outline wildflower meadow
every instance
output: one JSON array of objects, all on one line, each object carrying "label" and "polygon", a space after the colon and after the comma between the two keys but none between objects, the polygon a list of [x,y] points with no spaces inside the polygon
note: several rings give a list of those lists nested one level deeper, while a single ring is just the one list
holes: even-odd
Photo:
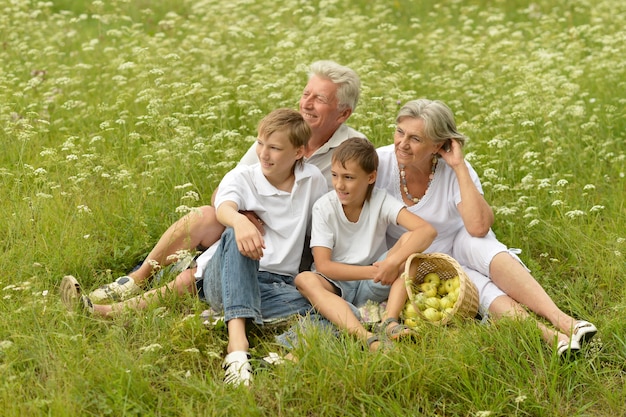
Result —
[{"label": "wildflower meadow", "polygon": [[[622,0],[373,0],[283,0],[135,0],[0,0],[0,277],[0,416],[617,416],[626,415],[626,5]],[[327,58],[351,67],[361,76],[362,96],[348,123],[378,145],[391,144],[396,112],[405,101],[422,97],[443,100],[454,111],[460,130],[470,138],[464,152],[477,171],[497,217],[493,229],[504,243],[522,250],[521,258],[564,312],[593,321],[600,332],[575,360],[563,360],[541,341],[537,328],[525,321],[505,320],[488,325],[473,321],[445,327],[423,326],[418,339],[385,354],[369,353],[354,339],[314,333],[294,352],[300,361],[270,367],[258,373],[250,389],[224,386],[221,364],[227,341],[224,326],[205,327],[200,313],[207,307],[193,297],[166,297],[156,306],[107,321],[64,308],[57,289],[63,275],[76,275],[89,290],[125,274],[142,260],[168,226],[182,215],[210,201],[212,191],[253,142],[258,121],[273,108],[297,106],[310,62]],[[252,329],[252,352],[256,358],[281,349],[273,340],[280,328]]]}]

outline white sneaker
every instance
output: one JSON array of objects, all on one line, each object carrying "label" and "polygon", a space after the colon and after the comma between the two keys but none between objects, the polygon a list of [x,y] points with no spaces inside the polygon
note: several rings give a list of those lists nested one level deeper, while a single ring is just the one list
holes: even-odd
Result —
[{"label": "white sneaker", "polygon": [[60,296],[63,303],[69,310],[73,310],[78,306],[82,307],[82,309],[93,314],[94,308],[92,303],[88,296],[82,294],[81,286],[75,277],[68,275],[63,277],[60,286]]},{"label": "white sneaker", "polygon": [[98,288],[89,294],[89,297],[94,303],[99,304],[123,301],[124,300],[141,293],[142,289],[136,285],[134,279],[129,276],[124,276],[117,279],[113,282],[102,286]]},{"label": "white sneaker", "polygon": [[250,362],[251,357],[248,352],[242,351],[235,351],[226,355],[222,367],[225,371],[224,382],[235,386],[242,384],[245,386],[249,386],[252,381],[252,368]]}]

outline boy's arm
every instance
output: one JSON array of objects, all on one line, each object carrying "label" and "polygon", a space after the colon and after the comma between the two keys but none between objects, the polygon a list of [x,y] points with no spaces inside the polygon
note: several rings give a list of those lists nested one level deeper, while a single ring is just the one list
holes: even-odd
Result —
[{"label": "boy's arm", "polygon": [[225,201],[217,207],[216,215],[218,221],[227,227],[232,227],[234,231],[238,249],[242,255],[258,261],[263,255],[263,250],[265,247],[263,236],[254,224],[243,214],[239,212],[237,204],[231,201]]},{"label": "boy's arm", "polygon": [[332,261],[332,251],[330,248],[319,246],[314,246],[312,249],[316,271],[331,279],[342,281],[358,280],[373,279],[375,275],[377,268],[371,265],[365,266],[351,265]]},{"label": "boy's arm", "polygon": [[373,264],[379,268],[373,281],[387,285],[391,285],[398,277],[407,259],[412,253],[421,252],[429,247],[437,235],[436,229],[420,217],[410,212],[406,208],[402,208],[397,217],[397,223],[407,230],[388,252],[387,256],[384,260]]}]

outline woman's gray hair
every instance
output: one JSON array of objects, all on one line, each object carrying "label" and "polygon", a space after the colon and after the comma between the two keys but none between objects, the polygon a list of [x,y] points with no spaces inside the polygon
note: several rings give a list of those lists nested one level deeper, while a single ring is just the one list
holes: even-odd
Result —
[{"label": "woman's gray hair", "polygon": [[338,85],[337,94],[338,106],[341,111],[348,108],[354,111],[358,103],[360,92],[360,80],[356,72],[349,68],[328,60],[321,60],[311,64],[309,71],[309,78],[316,76],[329,80]]},{"label": "woman's gray hair", "polygon": [[396,118],[396,123],[400,122],[401,119],[406,117],[423,119],[423,134],[430,139],[436,144],[442,143],[449,139],[455,139],[463,146],[468,139],[466,136],[458,132],[456,126],[453,113],[448,106],[441,101],[437,100],[417,99],[406,103],[400,110]]}]

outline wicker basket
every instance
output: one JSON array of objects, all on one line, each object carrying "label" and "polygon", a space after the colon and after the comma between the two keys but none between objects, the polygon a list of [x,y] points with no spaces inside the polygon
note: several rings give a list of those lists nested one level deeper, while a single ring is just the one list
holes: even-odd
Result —
[{"label": "wicker basket", "polygon": [[405,271],[402,275],[405,281],[409,300],[422,319],[428,321],[414,302],[420,284],[424,282],[424,277],[429,273],[434,272],[438,274],[441,281],[453,278],[458,275],[460,282],[460,289],[458,298],[450,314],[445,314],[440,321],[434,322],[430,322],[441,325],[447,325],[454,317],[465,318],[473,318],[477,315],[479,301],[477,289],[456,260],[446,254],[440,253],[431,253],[427,254],[419,253],[415,253],[408,258],[406,262]]}]

